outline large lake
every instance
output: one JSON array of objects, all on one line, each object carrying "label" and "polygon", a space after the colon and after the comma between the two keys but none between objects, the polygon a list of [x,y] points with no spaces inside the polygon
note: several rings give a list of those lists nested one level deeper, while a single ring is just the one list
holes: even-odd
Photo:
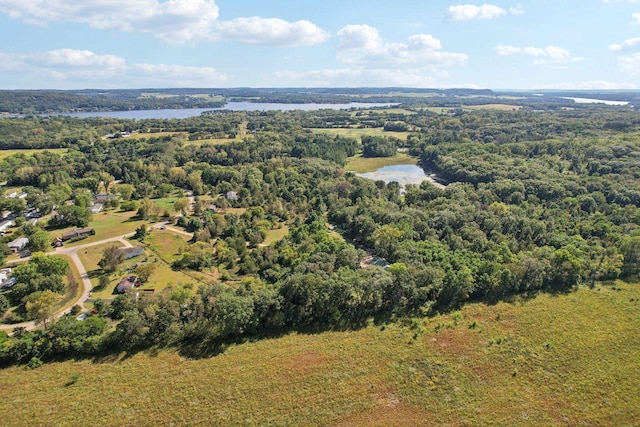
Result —
[{"label": "large lake", "polygon": [[414,184],[419,185],[426,180],[440,188],[445,188],[445,186],[437,181],[434,174],[427,175],[423,169],[416,165],[411,165],[403,164],[401,165],[392,165],[383,167],[373,172],[362,173],[356,174],[358,176],[376,181],[377,180],[381,180],[388,184],[390,182],[394,181],[399,183],[403,192],[406,185],[409,184]]},{"label": "large lake", "polygon": [[118,111],[85,112],[75,113],[63,113],[62,115],[80,118],[97,117],[105,117],[121,119],[180,119],[198,116],[207,111],[284,111],[298,110],[309,111],[324,109],[340,109],[361,108],[388,107],[398,104],[388,103],[359,103],[337,104],[294,104],[272,103],[230,102],[223,107],[219,108],[200,108],[178,109],[144,110]]},{"label": "large lake", "polygon": [[561,97],[564,99],[574,100],[573,101],[578,104],[595,103],[599,103],[607,105],[616,106],[624,106],[629,104],[629,102],[623,101],[615,101],[595,99],[588,98],[570,97]]}]

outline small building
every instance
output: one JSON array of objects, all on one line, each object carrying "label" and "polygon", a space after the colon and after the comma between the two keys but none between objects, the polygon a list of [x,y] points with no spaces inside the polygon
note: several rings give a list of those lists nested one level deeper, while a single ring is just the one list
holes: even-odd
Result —
[{"label": "small building", "polygon": [[82,239],[95,234],[95,230],[91,228],[83,228],[81,229],[75,229],[66,233],[62,234],[61,239],[62,241],[73,240],[71,239],[77,240]]},{"label": "small building", "polygon": [[12,268],[5,268],[0,270],[0,285],[4,285],[5,282],[7,282],[10,276],[12,270],[10,269]]},{"label": "small building", "polygon": [[238,197],[237,192],[233,191],[228,191],[226,194],[226,198],[230,201],[237,201],[238,199]]},{"label": "small building", "polygon": [[20,252],[24,250],[28,244],[29,243],[29,239],[25,237],[21,237],[21,238],[16,239],[8,244],[9,249],[14,253]]},{"label": "small building", "polygon": [[7,230],[7,229],[15,224],[13,220],[5,220],[1,222],[0,223],[0,232],[3,232]]},{"label": "small building", "polygon": [[64,246],[62,239],[58,237],[55,237],[52,242],[51,246],[55,248],[62,247]]},{"label": "small building", "polygon": [[91,207],[90,209],[93,214],[96,214],[102,211],[103,209],[103,204],[99,203],[94,203]]},{"label": "small building", "polygon": [[130,247],[120,248],[120,251],[123,255],[125,260],[133,258],[144,254],[144,248],[141,246],[137,246],[133,247]]},{"label": "small building", "polygon": [[137,277],[132,275],[133,276],[128,276],[122,279],[118,284],[116,288],[117,293],[119,293],[123,294],[127,291],[135,287],[139,287],[140,286],[140,282]]},{"label": "small building", "polygon": [[208,204],[205,208],[207,211],[211,211],[215,213],[219,211],[219,209],[216,205],[212,204]]}]

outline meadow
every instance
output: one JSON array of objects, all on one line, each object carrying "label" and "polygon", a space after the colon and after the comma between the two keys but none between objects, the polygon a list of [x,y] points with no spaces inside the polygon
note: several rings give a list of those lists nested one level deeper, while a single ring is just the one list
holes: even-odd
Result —
[{"label": "meadow", "polygon": [[0,161],[10,156],[17,154],[23,154],[29,156],[47,151],[53,153],[60,155],[60,154],[64,154],[69,150],[66,148],[53,148],[49,149],[4,149],[0,150]]},{"label": "meadow", "polygon": [[640,286],[618,282],[614,286],[598,287],[561,295],[544,294],[533,299],[488,305],[478,302],[451,313],[381,325],[374,325],[355,331],[337,331],[312,334],[293,333],[275,338],[230,345],[215,357],[187,358],[178,350],[158,350],[89,360],[54,362],[32,370],[21,367],[5,368],[0,377],[0,415],[5,425],[201,425],[302,425],[366,426],[495,425],[636,425],[640,415],[640,383],[637,377],[640,367],[640,316]]},{"label": "meadow", "polygon": [[340,136],[360,139],[364,136],[381,136],[394,137],[402,140],[406,140],[410,132],[404,132],[384,131],[383,128],[311,128],[312,131],[318,133],[325,133],[334,136],[338,135]]}]

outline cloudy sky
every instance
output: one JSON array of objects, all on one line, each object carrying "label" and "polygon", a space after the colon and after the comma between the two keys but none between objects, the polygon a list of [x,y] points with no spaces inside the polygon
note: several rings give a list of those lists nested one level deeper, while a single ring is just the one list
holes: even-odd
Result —
[{"label": "cloudy sky", "polygon": [[473,2],[449,0],[47,0],[0,0],[0,89],[61,88],[224,87],[347,87],[360,86],[471,87],[501,89],[640,89],[640,0],[538,0]]}]

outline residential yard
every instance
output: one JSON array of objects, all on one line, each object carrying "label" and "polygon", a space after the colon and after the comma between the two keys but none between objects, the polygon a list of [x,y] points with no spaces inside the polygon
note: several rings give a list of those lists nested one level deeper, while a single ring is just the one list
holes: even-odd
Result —
[{"label": "residential yard", "polygon": [[[125,246],[119,242],[111,242],[94,246],[84,249],[80,249],[77,254],[88,273],[88,274],[93,286],[92,295],[92,299],[109,299],[113,298],[113,291],[120,279],[116,278],[116,273],[112,274],[112,279],[110,284],[101,288],[99,285],[99,276],[101,275],[102,271],[98,264],[98,263],[102,257],[102,252],[108,247],[115,246],[119,248]],[[130,262],[125,263],[130,265]]]},{"label": "residential yard", "polygon": [[417,159],[408,155],[408,154],[398,152],[396,156],[390,157],[365,158],[359,155],[349,158],[344,170],[359,173],[373,172],[385,166],[404,164],[417,164]]},{"label": "residential yard", "polygon": [[[40,425],[44,416],[50,425],[96,424],[111,425],[296,425],[367,426],[498,425],[519,426],[542,425],[636,425],[640,415],[640,334],[640,286],[622,283],[593,290],[583,289],[567,295],[543,295],[533,299],[491,305],[472,304],[457,312],[357,330],[288,335],[230,345],[217,356],[191,359],[175,351],[153,349],[142,353],[87,360],[50,363],[32,371],[21,366],[3,369],[0,379],[0,415],[5,425]],[[85,399],[89,396],[117,396],[109,399]]]},{"label": "residential yard", "polygon": [[[142,225],[149,225],[150,221],[139,220],[135,218],[136,212],[134,211],[123,212],[117,211],[104,211],[97,214],[93,214],[93,218],[88,227],[95,229],[96,234],[85,239],[74,242],[65,243],[65,247],[72,247],[94,242],[134,232],[136,228]],[[60,236],[65,232],[72,230],[77,227],[69,227],[64,229],[56,230],[50,232],[51,237]]]}]

